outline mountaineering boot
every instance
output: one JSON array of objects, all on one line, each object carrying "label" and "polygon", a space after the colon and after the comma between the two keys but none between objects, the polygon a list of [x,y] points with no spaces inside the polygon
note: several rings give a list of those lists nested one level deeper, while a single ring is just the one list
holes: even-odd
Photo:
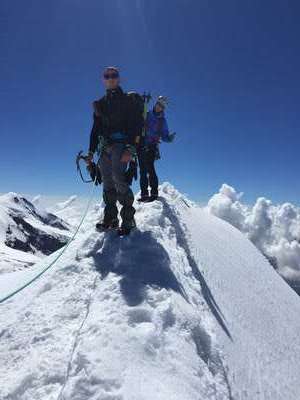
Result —
[{"label": "mountaineering boot", "polygon": [[136,201],[141,202],[146,202],[148,201],[150,196],[149,195],[149,191],[142,190],[141,193],[141,197]]},{"label": "mountaineering boot", "polygon": [[158,199],[158,193],[151,193],[151,195],[148,200],[148,202],[152,202]]},{"label": "mountaineering boot", "polygon": [[117,229],[119,225],[118,216],[118,210],[116,205],[117,199],[117,193],[115,189],[110,189],[112,190],[104,190],[103,193],[103,200],[105,205],[104,212],[104,216],[103,221],[96,224],[96,229],[100,231],[105,231],[109,229]]},{"label": "mountaineering boot", "polygon": [[119,234],[123,235],[125,234],[129,234],[131,230],[132,229],[136,227],[136,224],[134,219],[135,209],[133,206],[134,198],[134,196],[131,189],[130,189],[125,193],[118,193],[118,199],[120,203],[122,206],[121,212],[120,212],[122,219],[122,223],[121,227],[119,231]]},{"label": "mountaineering boot", "polygon": [[120,236],[128,236],[132,230],[136,228],[136,223],[134,217],[130,222],[126,222],[126,223],[123,222],[121,226],[118,230],[119,237]]},{"label": "mountaineering boot", "polygon": [[138,200],[138,202],[148,202],[150,198],[150,196],[148,195],[141,195],[141,196]]},{"label": "mountaineering boot", "polygon": [[104,232],[111,229],[118,229],[119,225],[119,221],[118,218],[112,219],[111,221],[105,220],[105,217],[103,221],[96,224],[96,229],[100,232]]}]

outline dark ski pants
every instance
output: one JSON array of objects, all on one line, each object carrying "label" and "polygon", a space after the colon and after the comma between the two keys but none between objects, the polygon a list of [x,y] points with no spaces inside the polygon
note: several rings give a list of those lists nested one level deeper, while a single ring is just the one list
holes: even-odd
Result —
[{"label": "dark ski pants", "polygon": [[157,152],[158,150],[156,145],[154,146],[148,146],[140,150],[138,155],[140,171],[140,187],[142,196],[149,196],[149,193],[148,189],[150,185],[151,191],[151,195],[158,195],[158,179],[155,168],[155,161],[157,157]]},{"label": "dark ski pants", "polygon": [[101,172],[103,184],[103,200],[105,204],[104,215],[104,222],[110,223],[114,218],[115,220],[118,216],[117,200],[122,205],[121,214],[123,225],[130,224],[134,217],[135,211],[133,206],[134,196],[126,178],[126,174],[127,164],[120,161],[123,153],[125,149],[125,145],[121,143],[115,143],[106,150],[101,156],[99,162],[99,167]]}]

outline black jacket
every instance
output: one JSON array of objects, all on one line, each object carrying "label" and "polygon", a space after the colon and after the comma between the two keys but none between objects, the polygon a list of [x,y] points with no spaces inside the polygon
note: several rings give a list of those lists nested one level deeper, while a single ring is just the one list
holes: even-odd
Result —
[{"label": "black jacket", "polygon": [[90,136],[90,142],[89,151],[94,153],[97,149],[99,142],[99,137],[104,137],[109,142],[115,142],[111,139],[110,135],[117,132],[122,132],[125,134],[124,143],[130,145],[135,145],[137,136],[140,135],[142,127],[141,124],[141,119],[138,109],[130,96],[120,88],[113,90],[108,90],[105,95],[99,100],[94,102],[94,116],[93,114],[94,121]]}]

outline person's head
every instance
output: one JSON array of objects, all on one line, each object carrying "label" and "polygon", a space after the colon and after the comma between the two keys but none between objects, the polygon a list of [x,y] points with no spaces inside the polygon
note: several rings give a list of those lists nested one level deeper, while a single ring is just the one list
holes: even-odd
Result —
[{"label": "person's head", "polygon": [[120,82],[120,78],[118,69],[115,67],[106,67],[103,73],[103,82],[105,86],[106,89],[111,90],[115,89],[119,86]]},{"label": "person's head", "polygon": [[159,113],[164,111],[167,105],[168,101],[166,97],[164,96],[159,96],[154,106],[154,111],[158,113]]},{"label": "person's head", "polygon": [[161,107],[163,106],[159,103],[156,103],[154,107],[154,111],[157,113],[163,112],[164,111],[164,107]]}]

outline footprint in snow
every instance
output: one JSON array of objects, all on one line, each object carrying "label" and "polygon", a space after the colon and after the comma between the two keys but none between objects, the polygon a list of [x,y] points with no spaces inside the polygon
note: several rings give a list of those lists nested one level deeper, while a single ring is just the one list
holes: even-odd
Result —
[{"label": "footprint in snow", "polygon": [[147,322],[152,322],[152,312],[146,309],[142,308],[133,308],[128,311],[128,322],[129,326],[134,326],[137,324]]}]

